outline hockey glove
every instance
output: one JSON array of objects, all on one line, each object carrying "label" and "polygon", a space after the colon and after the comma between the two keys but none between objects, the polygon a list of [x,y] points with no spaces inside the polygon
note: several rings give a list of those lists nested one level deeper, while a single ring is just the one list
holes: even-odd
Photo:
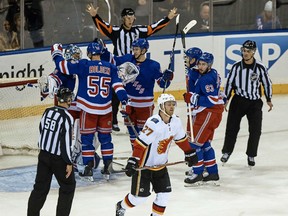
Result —
[{"label": "hockey glove", "polygon": [[195,93],[191,92],[188,92],[183,94],[184,100],[186,103],[190,103],[194,106],[197,106],[199,95]]},{"label": "hockey glove", "polygon": [[189,167],[193,167],[192,166],[197,164],[198,162],[198,158],[196,152],[196,150],[194,149],[189,152],[186,152],[185,155],[185,160],[188,164]]},{"label": "hockey glove", "polygon": [[163,73],[162,79],[166,82],[167,81],[171,81],[173,79],[174,75],[173,71],[169,69],[166,69]]},{"label": "hockey glove", "polygon": [[127,162],[127,164],[125,168],[126,172],[125,170],[125,174],[129,177],[134,176],[132,175],[136,174],[137,170],[136,170],[138,167],[138,160],[134,157],[130,157]]},{"label": "hockey glove", "polygon": [[63,48],[61,43],[57,43],[53,45],[52,44],[51,50],[51,54],[52,58],[53,58],[58,55],[59,56],[63,56]]},{"label": "hockey glove", "polygon": [[122,106],[120,112],[124,118],[130,115],[132,112],[131,102],[129,98],[126,102],[125,100],[121,102]]}]

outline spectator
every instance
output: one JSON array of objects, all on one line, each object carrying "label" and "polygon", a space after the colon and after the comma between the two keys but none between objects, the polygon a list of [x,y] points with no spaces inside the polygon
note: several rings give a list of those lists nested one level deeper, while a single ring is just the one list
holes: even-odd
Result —
[{"label": "spectator", "polygon": [[209,27],[210,11],[209,2],[203,2],[200,6],[199,14],[199,18],[197,19],[197,23],[195,27],[196,28],[193,28],[195,32],[209,32]]},{"label": "spectator", "polygon": [[17,34],[16,32],[12,30],[11,26],[8,20],[4,20],[3,25],[3,32],[2,34],[6,41],[6,45],[5,45],[7,50],[14,49],[18,49],[20,48],[20,44],[18,39]]},{"label": "spectator", "polygon": [[273,25],[275,22],[275,28],[277,29],[281,29],[282,27],[278,17],[277,16],[274,18],[272,13],[273,9],[273,5],[272,1],[267,1],[264,8],[263,12],[259,15],[257,16],[256,21],[256,29],[260,30],[269,29],[273,29]]},{"label": "spectator", "polygon": [[[25,0],[24,6],[25,24],[25,30],[29,30],[28,31],[32,40],[34,48],[35,47],[43,47],[44,45],[44,32],[42,28],[44,23],[43,22],[43,17],[42,10],[41,1],[37,0]],[[15,23],[15,15],[18,14],[20,15],[20,0],[10,0],[8,1],[9,5],[9,8],[6,16],[6,20],[8,20],[11,25],[13,31],[17,32],[17,28],[17,23]],[[20,43],[22,42],[19,39]]]}]

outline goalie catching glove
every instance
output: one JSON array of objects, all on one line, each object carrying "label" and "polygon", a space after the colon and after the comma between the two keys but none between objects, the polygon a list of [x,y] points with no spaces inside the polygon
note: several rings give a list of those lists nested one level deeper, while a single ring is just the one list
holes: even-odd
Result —
[{"label": "goalie catching glove", "polygon": [[124,86],[129,83],[134,82],[139,74],[139,68],[135,65],[134,64],[129,62],[126,62],[117,67],[118,69],[118,77],[121,79]]},{"label": "goalie catching glove", "polygon": [[189,152],[186,152],[185,155],[185,160],[187,163],[189,167],[193,167],[192,166],[197,164],[198,162],[198,158],[196,152],[196,150],[194,149]]},{"label": "goalie catching glove", "polygon": [[130,157],[127,162],[127,164],[125,168],[126,172],[125,170],[125,174],[129,177],[134,176],[132,175],[136,174],[137,170],[136,170],[138,167],[138,160],[134,157]]},{"label": "goalie catching glove", "polygon": [[131,102],[129,98],[126,102],[125,100],[121,102],[122,106],[120,112],[124,118],[130,115],[132,112]]},{"label": "goalie catching glove", "polygon": [[56,44],[52,45],[51,50],[51,55],[53,59],[55,56],[63,56],[63,48],[61,43],[54,43]]}]

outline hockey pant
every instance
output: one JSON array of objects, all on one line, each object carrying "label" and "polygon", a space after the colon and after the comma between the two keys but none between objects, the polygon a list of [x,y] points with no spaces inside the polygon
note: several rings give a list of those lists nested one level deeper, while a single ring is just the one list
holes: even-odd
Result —
[{"label": "hockey pant", "polygon": [[193,171],[194,173],[199,175],[203,173],[205,167],[209,174],[218,173],[218,167],[216,163],[215,152],[210,143],[211,142],[205,142],[203,146],[199,146],[192,143],[190,143],[191,147],[196,149],[196,153],[198,157],[198,162],[197,164],[193,166]]}]

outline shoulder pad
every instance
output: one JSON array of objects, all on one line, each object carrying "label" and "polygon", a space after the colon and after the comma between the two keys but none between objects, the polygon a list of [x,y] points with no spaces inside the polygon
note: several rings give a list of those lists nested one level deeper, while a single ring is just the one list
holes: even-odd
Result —
[{"label": "shoulder pad", "polygon": [[153,118],[150,120],[156,124],[160,121],[156,118]]}]

